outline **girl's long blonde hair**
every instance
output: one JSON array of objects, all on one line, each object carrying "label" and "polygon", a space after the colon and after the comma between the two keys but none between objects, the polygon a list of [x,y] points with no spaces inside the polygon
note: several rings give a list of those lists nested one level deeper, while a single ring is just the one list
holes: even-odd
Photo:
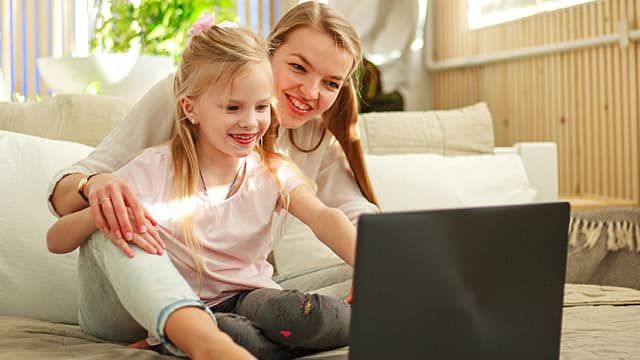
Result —
[{"label": "girl's long blonde hair", "polygon": [[[287,40],[287,36],[298,28],[307,26],[315,28],[325,32],[333,38],[338,46],[344,49],[352,55],[354,62],[346,81],[340,91],[334,104],[326,111],[322,115],[324,127],[331,132],[340,144],[345,154],[360,190],[371,203],[378,205],[368,174],[365,163],[361,143],[357,133],[357,125],[359,104],[358,99],[358,72],[362,63],[362,50],[359,36],[349,21],[331,7],[315,1],[307,1],[296,6],[287,12],[279,21],[271,32],[268,39],[271,53]],[[316,149],[302,149],[296,146],[299,151],[312,151]],[[293,144],[293,131],[288,132]]]},{"label": "girl's long blonde hair", "polygon": [[[195,145],[198,140],[198,126],[191,123],[182,108],[179,100],[186,98],[194,99],[203,94],[211,86],[225,86],[229,89],[234,79],[252,64],[266,62],[270,60],[266,41],[249,29],[214,26],[212,28],[192,37],[185,49],[175,74],[173,88],[176,101],[173,131],[170,141],[174,175],[173,188],[173,197],[179,203],[185,204],[185,210],[180,219],[179,224],[182,228],[185,242],[193,256],[198,274],[202,274],[202,262],[200,257],[201,243],[194,236],[192,202],[199,187],[199,165]],[[271,123],[269,129],[256,148],[266,167],[280,188],[281,200],[284,206],[288,206],[288,198],[276,174],[278,163],[286,160],[276,150],[275,132],[278,123],[274,106],[271,110]]]}]

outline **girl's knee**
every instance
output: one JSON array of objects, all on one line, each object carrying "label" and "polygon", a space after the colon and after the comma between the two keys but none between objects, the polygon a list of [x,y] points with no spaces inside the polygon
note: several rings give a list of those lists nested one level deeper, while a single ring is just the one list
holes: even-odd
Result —
[{"label": "girl's knee", "polygon": [[265,300],[260,307],[261,311],[257,315],[257,320],[266,335],[274,341],[291,346],[299,346],[316,349],[325,349],[345,345],[348,341],[348,337],[350,322],[350,306],[340,299],[317,294],[306,294],[295,291],[282,291],[279,296],[273,296]]}]

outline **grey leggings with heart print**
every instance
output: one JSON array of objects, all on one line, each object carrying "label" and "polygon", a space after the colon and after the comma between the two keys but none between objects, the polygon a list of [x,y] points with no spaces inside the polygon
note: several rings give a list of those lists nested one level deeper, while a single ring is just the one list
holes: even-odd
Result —
[{"label": "grey leggings with heart print", "polygon": [[333,297],[315,294],[305,294],[295,290],[258,289],[241,293],[215,307],[210,308],[217,320],[219,328],[231,336],[235,342],[246,348],[259,359],[288,359],[319,351],[347,345],[350,319],[350,306],[345,301]]}]

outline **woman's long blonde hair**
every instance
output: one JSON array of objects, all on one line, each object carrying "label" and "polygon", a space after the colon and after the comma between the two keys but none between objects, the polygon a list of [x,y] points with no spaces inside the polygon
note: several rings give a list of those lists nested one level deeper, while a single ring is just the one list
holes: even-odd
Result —
[{"label": "woman's long blonde hair", "polygon": [[[271,54],[287,40],[287,36],[298,28],[307,26],[315,28],[325,32],[333,38],[338,46],[346,50],[354,58],[354,63],[347,77],[347,81],[341,89],[334,104],[322,114],[323,123],[326,129],[330,131],[339,142],[345,154],[360,190],[367,199],[374,204],[378,205],[368,174],[365,163],[361,143],[357,133],[357,125],[359,104],[358,99],[358,71],[362,63],[362,50],[359,36],[349,21],[331,7],[315,1],[307,1],[296,6],[287,12],[279,21],[271,32],[268,38]],[[288,134],[293,137],[293,130]],[[301,151],[310,151],[303,149],[297,148]]]},{"label": "woman's long blonde hair", "polygon": [[[183,53],[174,78],[174,93],[176,100],[174,125],[170,143],[173,164],[174,178],[173,186],[174,196],[178,203],[184,203],[186,208],[179,222],[183,230],[185,241],[193,256],[198,274],[202,273],[202,262],[200,256],[201,243],[195,237],[193,231],[193,213],[189,209],[193,203],[187,199],[193,199],[199,186],[199,165],[195,145],[198,140],[198,126],[190,122],[180,103],[181,98],[194,99],[203,94],[211,85],[230,87],[234,79],[252,64],[265,62],[269,64],[270,59],[266,41],[250,29],[215,26],[191,38]],[[288,199],[276,175],[278,162],[285,161],[283,156],[276,152],[276,139],[274,134],[278,124],[274,107],[272,107],[270,128],[256,148],[269,172],[276,181],[280,189],[281,198],[286,208]]]}]

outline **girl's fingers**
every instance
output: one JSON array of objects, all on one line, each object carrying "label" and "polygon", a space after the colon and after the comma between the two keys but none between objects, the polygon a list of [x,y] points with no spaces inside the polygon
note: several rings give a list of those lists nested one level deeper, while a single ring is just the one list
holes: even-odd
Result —
[{"label": "girl's fingers", "polygon": [[121,233],[125,240],[129,241],[133,240],[133,233],[131,224],[127,208],[120,192],[114,192],[111,196],[111,202],[113,206],[113,212],[116,219],[119,225],[119,229]]},{"label": "girl's fingers", "polygon": [[159,249],[162,250],[166,248],[166,246],[164,242],[160,236],[158,231],[156,227],[152,226],[148,223],[146,224],[147,232],[144,234],[150,236],[152,240],[155,244],[157,244]]},{"label": "girl's fingers", "polygon": [[146,252],[152,254],[157,254],[157,251],[154,246],[141,235],[139,234],[135,234],[132,241],[135,245],[139,247]]},{"label": "girl's fingers", "polygon": [[156,238],[154,238],[149,232],[142,235],[148,243],[149,243],[154,247],[156,252],[158,255],[162,255],[164,251],[164,243],[162,242],[158,242]]},{"label": "girl's fingers", "polygon": [[124,239],[115,237],[113,234],[109,235],[109,239],[127,256],[132,259],[135,256],[134,253],[127,243]]}]

